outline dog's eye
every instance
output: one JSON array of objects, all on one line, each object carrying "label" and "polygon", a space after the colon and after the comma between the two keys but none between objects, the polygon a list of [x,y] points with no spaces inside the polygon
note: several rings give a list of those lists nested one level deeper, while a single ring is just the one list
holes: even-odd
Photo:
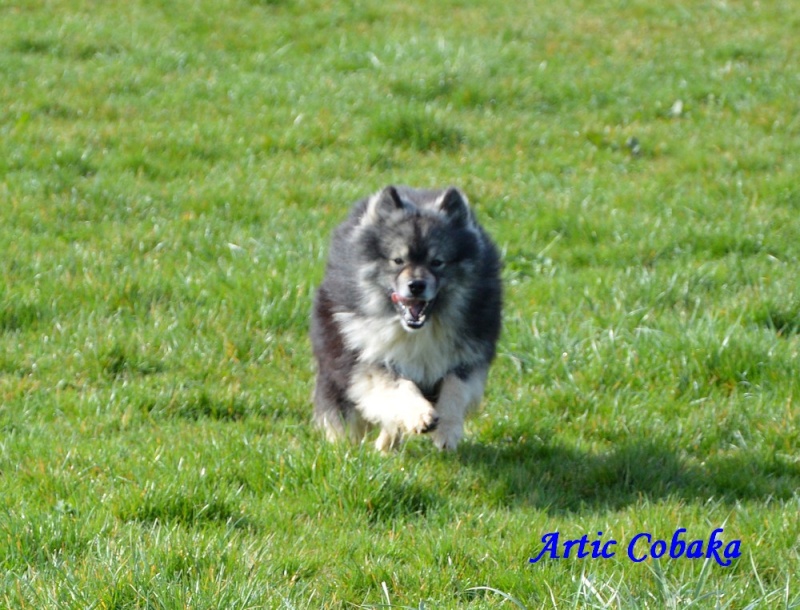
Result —
[{"label": "dog's eye", "polygon": [[444,264],[444,262],[440,259],[436,258],[430,261],[430,267],[435,269],[437,268],[441,268]]},{"label": "dog's eye", "polygon": [[404,264],[404,260],[403,259],[398,257],[393,259],[393,263],[397,265],[402,265]]}]

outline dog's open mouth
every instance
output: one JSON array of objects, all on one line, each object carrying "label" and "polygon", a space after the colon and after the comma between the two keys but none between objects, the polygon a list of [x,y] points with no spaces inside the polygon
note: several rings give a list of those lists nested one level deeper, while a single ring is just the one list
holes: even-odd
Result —
[{"label": "dog's open mouth", "polygon": [[403,322],[407,328],[415,330],[421,328],[425,324],[430,307],[433,302],[411,297],[406,298],[401,296],[394,291],[391,296],[392,301],[400,314]]}]

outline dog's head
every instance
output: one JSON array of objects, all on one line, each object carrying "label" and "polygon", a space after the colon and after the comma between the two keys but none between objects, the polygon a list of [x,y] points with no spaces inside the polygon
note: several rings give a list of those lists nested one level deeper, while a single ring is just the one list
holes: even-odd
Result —
[{"label": "dog's head", "polygon": [[411,332],[419,330],[446,305],[453,293],[469,289],[469,272],[480,253],[479,233],[466,199],[460,191],[452,187],[442,191],[420,191],[389,186],[369,200],[359,225],[359,235],[362,275],[360,280],[367,297],[365,304],[370,313],[396,313],[405,329]]}]

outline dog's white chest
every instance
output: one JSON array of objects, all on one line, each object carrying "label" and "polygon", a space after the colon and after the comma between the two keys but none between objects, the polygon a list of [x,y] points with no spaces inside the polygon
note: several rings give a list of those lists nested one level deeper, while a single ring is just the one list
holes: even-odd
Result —
[{"label": "dog's white chest", "polygon": [[359,353],[359,361],[388,366],[402,376],[422,385],[433,385],[451,370],[468,359],[463,348],[459,348],[457,338],[445,328],[434,321],[429,325],[415,332],[407,332],[397,319],[363,317],[350,313],[336,313],[335,317],[348,347]]}]

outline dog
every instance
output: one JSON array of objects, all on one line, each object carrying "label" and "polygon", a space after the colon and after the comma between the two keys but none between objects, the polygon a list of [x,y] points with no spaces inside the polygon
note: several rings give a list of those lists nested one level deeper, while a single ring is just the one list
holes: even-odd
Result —
[{"label": "dog", "polygon": [[384,453],[396,447],[410,434],[428,434],[438,449],[454,450],[464,434],[464,418],[479,406],[501,329],[502,290],[500,253],[478,222],[463,193],[455,187],[439,190],[423,190],[400,186],[390,186],[356,203],[347,219],[334,231],[324,278],[314,297],[310,333],[317,369],[314,397],[314,418],[330,440],[348,437],[355,442],[362,440],[371,428],[380,428],[375,447]]}]

